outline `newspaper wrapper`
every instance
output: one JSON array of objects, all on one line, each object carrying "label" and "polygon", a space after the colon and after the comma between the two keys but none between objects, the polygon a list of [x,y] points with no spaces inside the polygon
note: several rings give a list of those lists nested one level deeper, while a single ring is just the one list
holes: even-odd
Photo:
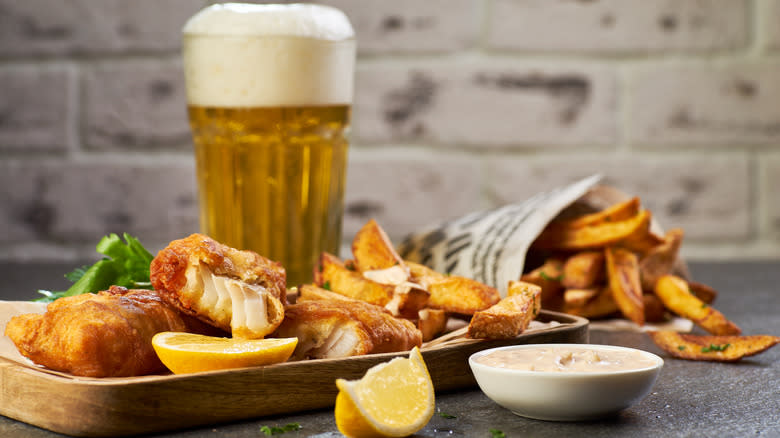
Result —
[{"label": "newspaper wrapper", "polygon": [[[626,194],[612,187],[599,185],[601,175],[593,175],[566,186],[538,194],[522,202],[487,211],[475,212],[454,220],[435,225],[407,237],[397,250],[404,259],[426,265],[439,272],[470,278],[497,288],[505,297],[508,281],[519,279],[523,271],[530,246],[548,224],[557,217],[586,213],[599,210],[628,198]],[[647,324],[641,327],[627,320],[604,320],[591,323],[590,327],[607,330],[671,330],[689,332],[693,325],[688,319],[675,318],[664,324]],[[677,273],[687,278],[689,274],[683,261],[679,260],[675,269]],[[651,227],[656,233],[662,233],[660,225],[654,221]]]}]

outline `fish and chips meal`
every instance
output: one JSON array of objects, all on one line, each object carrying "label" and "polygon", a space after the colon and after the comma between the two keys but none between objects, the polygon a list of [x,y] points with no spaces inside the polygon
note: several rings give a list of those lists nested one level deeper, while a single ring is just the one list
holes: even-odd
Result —
[{"label": "fish and chips meal", "polygon": [[[467,331],[472,338],[506,339],[518,336],[540,311],[540,287],[518,281],[510,285],[511,294],[502,300],[497,289],[466,278],[442,274],[424,266],[402,260],[380,226],[371,219],[355,237],[352,248],[355,260],[342,260],[326,252],[321,255],[314,282],[287,290],[285,267],[254,252],[232,248],[200,233],[173,241],[149,261],[149,282],[153,289],[143,290],[111,285],[107,290],[70,296],[70,292],[46,293],[54,299],[43,314],[26,314],[13,317],[4,331],[24,357],[53,370],[89,377],[124,377],[165,372],[164,362],[174,373],[223,368],[213,358],[229,356],[230,338],[247,350],[233,362],[247,365],[267,363],[269,355],[280,361],[347,357],[368,354],[407,351],[443,334],[451,317],[472,320]],[[278,355],[280,341],[290,350],[286,355]],[[139,242],[124,236],[138,253]],[[86,270],[94,278],[103,275]],[[241,342],[265,339],[272,342]],[[116,245],[117,237],[107,239]],[[191,338],[180,334],[202,335]],[[296,339],[294,344],[282,340]]]},{"label": "fish and chips meal", "polygon": [[[149,265],[149,291],[113,285],[104,290],[48,293],[53,300],[44,313],[14,316],[4,330],[21,354],[42,366],[79,376],[102,377],[132,376],[164,372],[165,368],[158,355],[164,354],[178,364],[167,367],[176,373],[225,368],[218,358],[235,355],[235,363],[251,366],[277,361],[340,358],[377,353],[402,352],[444,339],[443,334],[476,339],[512,339],[523,333],[543,308],[593,319],[620,316],[640,326],[666,320],[672,313],[688,319],[710,334],[706,336],[665,331],[649,331],[654,343],[674,357],[693,360],[732,361],[758,353],[780,342],[780,336],[742,336],[739,327],[710,305],[718,294],[712,287],[690,281],[678,265],[683,230],[674,229],[661,236],[651,230],[651,212],[642,209],[638,197],[598,211],[558,218],[549,223],[529,249],[529,268],[516,280],[509,281],[505,298],[495,288],[472,279],[436,271],[424,265],[402,259],[381,227],[370,219],[354,237],[351,260],[322,252],[311,283],[287,289],[285,267],[252,251],[234,249],[200,233],[173,241],[153,258],[134,240],[125,235],[129,243],[125,256],[140,254],[141,265]],[[93,267],[113,262],[105,259],[84,272],[77,284],[104,285],[107,278]],[[121,256],[115,235],[100,241],[107,253]],[[231,353],[228,340],[250,351]],[[177,333],[203,336],[189,344]],[[466,323],[458,330],[447,329],[451,321]],[[145,284],[137,278],[128,284]]]},{"label": "fish and chips meal", "polygon": [[521,275],[523,281],[538,285],[541,289],[543,308],[595,319],[619,316],[641,326],[668,320],[672,313],[686,318],[711,335],[680,334],[673,331],[648,331],[657,345],[672,356],[688,360],[733,361],[758,353],[780,342],[778,336],[740,336],[741,329],[711,305],[718,293],[709,286],[686,279],[678,269],[679,253],[684,233],[681,229],[671,229],[662,236],[651,230],[651,212],[641,209],[640,198],[634,198],[614,204],[602,210],[554,220],[548,225],[531,246],[529,253],[542,260],[540,265]]}]

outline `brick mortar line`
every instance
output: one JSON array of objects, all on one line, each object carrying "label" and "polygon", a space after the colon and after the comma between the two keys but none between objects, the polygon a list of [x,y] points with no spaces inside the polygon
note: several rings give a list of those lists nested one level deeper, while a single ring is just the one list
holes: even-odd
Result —
[{"label": "brick mortar line", "polygon": [[[475,48],[451,52],[386,53],[362,54],[358,57],[357,65],[371,66],[376,64],[399,65],[410,65],[422,61],[434,63],[489,61],[522,61],[530,63],[571,64],[583,63],[613,66],[658,64],[663,65],[673,62],[736,62],[753,61],[759,63],[763,61],[780,62],[780,51],[764,50],[766,42],[761,42],[758,47],[751,47],[747,50],[730,53],[706,53],[665,51],[657,53],[637,51],[627,56],[611,56],[597,53],[591,54],[571,52],[524,52],[494,51]],[[74,63],[89,65],[100,64],[112,62],[127,63],[135,61],[181,61],[181,51],[172,51],[163,53],[119,53],[111,55],[80,56],[30,57],[0,57],[0,69],[28,66],[44,66]]]}]

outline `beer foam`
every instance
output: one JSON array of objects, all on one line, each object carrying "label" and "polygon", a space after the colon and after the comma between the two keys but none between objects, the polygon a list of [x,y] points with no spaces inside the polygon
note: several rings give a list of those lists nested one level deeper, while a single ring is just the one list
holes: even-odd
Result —
[{"label": "beer foam", "polygon": [[257,107],[349,104],[352,100],[355,51],[354,31],[347,17],[339,10],[328,6],[308,4],[269,5],[249,4],[219,4],[207,8],[194,15],[184,26],[183,54],[188,100],[191,105],[222,107]]}]

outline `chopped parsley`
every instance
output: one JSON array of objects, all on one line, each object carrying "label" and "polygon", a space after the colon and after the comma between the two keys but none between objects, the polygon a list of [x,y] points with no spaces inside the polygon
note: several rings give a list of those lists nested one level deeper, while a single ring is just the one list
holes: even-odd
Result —
[{"label": "chopped parsley", "polygon": [[458,418],[454,415],[448,414],[449,413],[439,412],[438,415],[443,418],[448,419],[453,419]]},{"label": "chopped parsley", "polygon": [[684,345],[680,345],[676,348],[680,351],[682,351],[686,349],[686,346]]},{"label": "chopped parsley", "polygon": [[705,309],[709,306],[705,303],[702,303],[701,308],[701,309]]},{"label": "chopped parsley", "polygon": [[496,429],[489,429],[490,435],[491,433],[491,438],[504,438],[507,436],[506,435],[503,431]]},{"label": "chopped parsley", "polygon": [[270,427],[268,426],[263,426],[259,429],[267,436],[278,435],[293,431],[297,431],[301,429],[300,423],[289,423],[281,427],[275,426]]},{"label": "chopped parsley", "polygon": [[324,289],[330,291],[331,291],[330,281],[325,281],[322,285],[322,289]]},{"label": "chopped parsley", "polygon": [[563,277],[563,273],[558,276],[554,278],[548,275],[543,271],[540,271],[540,276],[543,280],[550,281],[558,281],[556,282],[562,281]]},{"label": "chopped parsley", "polygon": [[701,349],[701,352],[705,353],[712,352],[721,352],[726,350],[726,349],[731,345],[727,343],[727,344],[718,345],[714,344],[710,344],[710,345]]}]

